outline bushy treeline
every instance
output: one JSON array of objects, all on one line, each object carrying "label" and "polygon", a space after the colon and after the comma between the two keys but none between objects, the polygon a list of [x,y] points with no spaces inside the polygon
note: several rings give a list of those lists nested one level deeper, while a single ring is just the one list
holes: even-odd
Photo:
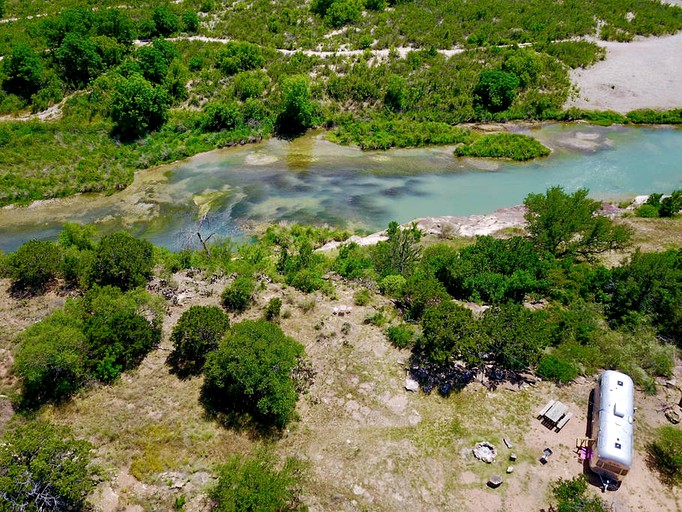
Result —
[{"label": "bushy treeline", "polygon": [[[607,40],[630,40],[636,35],[660,35],[674,33],[682,26],[679,8],[653,1],[639,2],[602,1],[597,3],[581,0],[558,4],[546,0],[512,6],[502,0],[488,0],[475,2],[426,0],[387,1],[383,0],[317,0],[311,3],[302,3],[291,0],[280,1],[275,6],[266,0],[257,0],[247,5],[235,4],[219,15],[219,20],[209,33],[213,34],[230,33],[241,39],[282,48],[314,48],[320,43],[333,50],[342,44],[356,49],[372,45],[381,48],[396,46],[450,48],[456,45],[480,46],[563,40],[586,35],[596,35],[599,26],[601,38]],[[321,37],[334,30],[332,37]]]},{"label": "bushy treeline", "polygon": [[[368,50],[391,31],[397,33],[431,11],[446,17],[469,16],[470,4],[407,2],[324,0],[311,6],[297,2],[256,2],[225,7],[209,1],[167,5],[151,4],[149,9],[90,8],[74,0],[58,10],[44,4],[48,16],[31,21],[28,39],[13,30],[28,20],[7,23],[15,37],[7,39],[0,74],[0,113],[40,112],[52,106],[57,121],[1,124],[0,132],[0,205],[83,192],[120,190],[131,182],[134,171],[219,147],[257,141],[274,133],[294,136],[313,126],[338,127],[336,140],[374,149],[468,142],[467,133],[454,126],[458,123],[523,119],[588,119],[594,122],[679,122],[679,112],[636,111],[628,115],[561,110],[571,88],[567,68],[589,65],[604,55],[596,44],[583,41],[551,42],[551,38],[540,36],[549,26],[530,38],[534,46],[514,47],[528,37],[512,38],[508,47],[493,46],[506,41],[467,31],[468,49],[447,58],[436,50],[444,45],[418,38],[408,42],[417,49],[400,58],[397,49],[380,58]],[[356,45],[369,51],[360,55],[322,57],[277,51],[294,45],[317,47],[303,35],[308,30],[325,30],[339,23],[322,19],[355,15],[357,9],[368,14],[356,20],[360,33],[349,29],[337,37],[355,39],[373,19],[377,33]],[[222,43],[163,39],[181,32],[186,34],[207,29],[197,12],[216,14],[224,7],[230,16],[224,31],[239,40]],[[503,149],[497,140],[480,139],[471,154],[524,158],[543,153],[517,140],[507,139]],[[676,8],[664,7],[651,14],[649,4],[628,6],[634,17],[629,30],[641,21],[640,10],[660,20],[656,27],[670,29]],[[511,9],[495,23],[486,23],[487,15],[502,8],[497,1],[477,9],[479,26],[493,31],[505,24]],[[543,3],[523,7],[531,18],[546,7]],[[419,37],[437,34],[445,24],[437,23]],[[141,47],[131,43],[136,37],[146,40]],[[329,44],[339,45],[334,36]],[[582,6],[588,13],[594,6]]]}]

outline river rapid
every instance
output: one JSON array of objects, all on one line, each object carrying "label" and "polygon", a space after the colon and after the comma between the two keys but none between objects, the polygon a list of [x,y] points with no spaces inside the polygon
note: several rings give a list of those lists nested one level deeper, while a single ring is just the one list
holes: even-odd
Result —
[{"label": "river rapid", "polygon": [[403,223],[418,217],[480,214],[521,203],[528,192],[542,192],[552,185],[561,185],[569,192],[585,186],[596,199],[622,200],[653,192],[666,192],[682,188],[682,129],[666,127],[602,127],[579,124],[550,124],[542,126],[515,126],[509,130],[532,135],[552,149],[550,157],[527,163],[453,157],[452,147],[444,147],[367,152],[326,142],[321,131],[290,141],[271,139],[258,144],[208,152],[168,166],[138,172],[133,183],[126,190],[109,196],[92,194],[36,202],[29,206],[0,208],[0,250],[11,251],[30,238],[55,238],[64,222],[95,223],[102,232],[123,229],[175,251],[197,241],[197,230],[243,240],[254,226],[281,221],[329,225],[373,232],[384,228],[391,219]]}]

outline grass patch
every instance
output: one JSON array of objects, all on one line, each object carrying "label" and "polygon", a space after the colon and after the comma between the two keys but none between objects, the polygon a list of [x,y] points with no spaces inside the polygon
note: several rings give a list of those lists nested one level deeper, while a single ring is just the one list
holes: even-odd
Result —
[{"label": "grass patch", "polygon": [[455,149],[455,155],[461,157],[505,158],[517,161],[526,161],[536,158],[548,156],[551,151],[534,138],[529,136],[518,134],[501,133],[484,135],[477,138],[471,143],[460,146]]},{"label": "grass patch", "polygon": [[356,145],[365,150],[414,147],[420,147],[432,145],[449,145],[468,141],[470,137],[470,131],[440,122],[423,122],[400,120],[375,120],[373,121],[351,121],[340,124],[336,131],[329,134],[329,139],[337,143],[345,145]]}]

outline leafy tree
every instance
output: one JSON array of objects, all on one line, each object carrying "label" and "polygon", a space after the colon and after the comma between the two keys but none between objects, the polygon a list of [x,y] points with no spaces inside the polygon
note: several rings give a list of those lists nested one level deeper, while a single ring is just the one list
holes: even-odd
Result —
[{"label": "leafy tree", "polygon": [[276,324],[263,320],[256,321],[244,321],[232,327],[218,349],[208,355],[204,368],[205,379],[202,389],[202,396],[206,404],[215,410],[225,412],[248,412],[267,424],[283,428],[294,416],[297,393],[290,373],[304,353],[303,346],[298,342],[286,336]]},{"label": "leafy tree", "polygon": [[282,305],[281,299],[277,297],[273,297],[269,301],[265,311],[265,316],[266,320],[272,321],[278,319],[280,316]]},{"label": "leafy tree", "polygon": [[7,92],[18,95],[27,99],[38,91],[41,87],[41,78],[44,68],[42,60],[30,46],[26,45],[18,45],[13,47],[9,55],[5,57],[3,64],[3,70],[6,77],[3,83],[3,87]]},{"label": "leafy tree", "polygon": [[352,242],[341,245],[339,252],[333,264],[333,269],[340,275],[349,279],[356,279],[365,277],[370,273],[373,266],[371,258],[369,257],[367,249],[360,246],[356,242]]},{"label": "leafy tree", "polygon": [[378,273],[382,276],[397,274],[403,274],[407,275],[411,272],[421,256],[421,250],[418,244],[421,239],[422,233],[415,223],[405,228],[400,227],[397,222],[392,221],[389,224],[387,231],[388,240],[379,242],[375,247],[372,254],[374,265]]},{"label": "leafy tree", "polygon": [[230,325],[229,317],[216,306],[192,306],[189,310],[183,313],[171,334],[171,339],[174,347],[167,360],[172,372],[183,378],[194,375],[199,375],[203,368],[207,354],[218,348],[219,343]]},{"label": "leafy tree", "polygon": [[117,42],[114,38],[107,36],[95,36],[90,39],[95,46],[95,47],[104,67],[112,67],[121,63],[128,49],[124,45]]},{"label": "leafy tree", "polygon": [[657,429],[655,437],[653,441],[647,445],[647,451],[650,459],[654,466],[659,472],[664,482],[670,485],[678,485],[682,484],[682,430],[672,426],[664,426]]},{"label": "leafy tree", "polygon": [[42,292],[50,281],[57,277],[61,261],[61,254],[59,248],[53,243],[48,241],[30,240],[18,248],[16,252],[9,255],[5,264],[7,274],[13,282],[13,287],[20,289],[25,289],[35,292]]},{"label": "leafy tree", "polygon": [[144,46],[138,49],[137,59],[141,72],[145,79],[158,84],[162,82],[167,73],[170,62],[166,59],[161,51],[157,48],[153,46]]},{"label": "leafy tree", "polygon": [[253,279],[249,276],[238,276],[230,285],[225,288],[221,295],[222,303],[223,307],[228,311],[233,312],[241,312],[245,310],[250,306],[255,286]]},{"label": "leafy tree", "polygon": [[3,434],[0,444],[0,506],[2,510],[13,511],[75,512],[84,510],[86,506],[85,499],[95,485],[89,467],[92,445],[87,441],[74,439],[69,429],[40,421],[32,421],[8,430]]},{"label": "leafy tree", "polygon": [[106,36],[115,39],[118,43],[127,47],[131,46],[134,39],[134,24],[130,17],[121,10],[116,8],[109,8],[95,14],[94,24],[95,34],[102,36]]},{"label": "leafy tree", "polygon": [[487,309],[482,321],[482,327],[485,333],[486,340],[485,347],[504,368],[514,371],[523,371],[537,364],[544,348],[549,344],[550,334],[546,313],[542,311],[532,311],[519,304],[511,303]]},{"label": "leafy tree", "polygon": [[138,138],[150,131],[159,127],[167,120],[169,103],[166,91],[160,87],[155,87],[142,76],[134,72],[132,75],[117,82],[113,95],[111,109],[111,116],[114,123],[114,131],[124,139],[131,140]]},{"label": "leafy tree", "polygon": [[241,124],[242,118],[239,106],[235,103],[232,102],[228,103],[210,103],[204,107],[203,114],[201,118],[200,124],[202,131],[211,132],[225,130],[234,130]]},{"label": "leafy tree", "polygon": [[317,108],[310,97],[309,81],[307,77],[302,75],[296,75],[285,78],[282,84],[282,101],[277,121],[278,130],[282,133],[296,134],[314,126],[318,119]]},{"label": "leafy tree", "polygon": [[121,231],[102,237],[95,251],[95,256],[89,281],[103,286],[108,285],[115,286],[123,290],[144,286],[152,274],[153,264],[153,245],[145,240],[136,239],[127,232]]},{"label": "leafy tree", "polygon": [[[151,349],[158,345],[161,338],[160,318],[157,312],[144,311],[151,301],[147,292],[132,292],[124,293],[116,287],[108,286],[101,288],[97,286],[87,292],[79,302],[70,305],[72,313],[82,320],[88,358],[89,369],[93,376],[100,380],[106,381],[114,379],[121,372],[137,366]],[[148,320],[145,315],[152,317]]]},{"label": "leafy tree", "polygon": [[261,48],[253,43],[245,42],[228,42],[218,54],[216,58],[216,65],[225,75],[233,75],[241,71],[244,71],[261,68],[265,61]]},{"label": "leafy tree", "polygon": [[180,25],[178,16],[173,13],[167,6],[159,5],[152,10],[151,18],[154,24],[155,28],[157,34],[166,37],[178,32]]},{"label": "leafy tree", "polygon": [[276,469],[274,460],[269,454],[262,452],[251,458],[245,458],[238,456],[233,456],[225,465],[218,467],[218,481],[215,487],[208,494],[215,504],[215,510],[219,512],[276,512],[301,510],[301,504],[297,498],[301,467],[301,463],[293,459],[288,459],[280,470]]},{"label": "leafy tree", "polygon": [[682,190],[674,190],[671,195],[662,199],[660,206],[659,213],[661,217],[672,217],[678,214],[682,209]]},{"label": "leafy tree", "polygon": [[548,189],[545,194],[530,194],[525,198],[524,203],[528,210],[524,217],[528,222],[527,230],[540,251],[545,251],[559,258],[572,256],[591,259],[597,254],[612,250],[620,250],[628,246],[631,236],[631,231],[628,227],[615,224],[611,219],[597,214],[601,203],[588,198],[588,189],[579,189],[572,194],[565,193],[562,187],[556,186]]},{"label": "leafy tree", "polygon": [[86,342],[81,323],[77,319],[62,310],[58,310],[22,332],[17,338],[19,346],[13,367],[14,372],[21,378],[23,406],[33,407],[52,400],[60,400],[71,395],[81,387],[87,377],[85,348]]},{"label": "leafy tree", "polygon": [[424,354],[428,359],[439,364],[444,364],[453,356],[472,363],[478,359],[478,352],[482,351],[472,336],[472,325],[474,321],[471,311],[451,301],[444,301],[434,307],[427,309],[422,320],[423,335],[417,343],[416,349]]},{"label": "leafy tree", "polygon": [[384,104],[391,110],[395,112],[402,112],[407,107],[406,80],[398,75],[391,75],[388,80],[386,91],[384,98]]},{"label": "leafy tree", "polygon": [[649,315],[659,333],[676,340],[679,344],[682,340],[682,251],[671,250],[663,253],[646,253],[636,252],[627,264],[613,269],[603,283],[600,298],[605,303],[607,315],[618,324],[627,324],[641,315]]},{"label": "leafy tree", "polygon": [[55,52],[55,57],[58,64],[60,73],[64,81],[70,84],[76,88],[81,88],[88,84],[90,80],[100,74],[103,69],[103,63],[95,45],[91,39],[82,37],[81,35],[72,32],[67,34],[59,47]]},{"label": "leafy tree", "polygon": [[479,79],[474,89],[474,104],[482,107],[491,112],[499,112],[508,109],[511,105],[516,97],[516,91],[519,87],[520,83],[519,78],[514,74],[496,69],[481,72]]},{"label": "leafy tree", "polygon": [[490,303],[511,301],[522,302],[527,294],[546,291],[548,284],[546,277],[550,264],[539,257],[533,243],[519,236],[501,240],[486,236],[476,238],[476,243],[461,250],[458,257],[451,258],[436,270],[436,275],[444,284],[452,296],[459,299]]},{"label": "leafy tree", "polygon": [[417,320],[421,318],[425,311],[436,306],[442,302],[450,300],[450,297],[441,282],[432,275],[419,272],[415,272],[407,278],[402,288],[402,292],[399,299],[399,303],[406,313],[406,317],[412,320]]},{"label": "leafy tree", "polygon": [[248,71],[237,74],[234,78],[234,86],[235,94],[243,101],[249,98],[253,98],[260,97],[263,93],[267,84],[268,78],[266,74],[260,71]]},{"label": "leafy tree", "polygon": [[587,489],[587,483],[585,475],[580,475],[570,480],[559,479],[552,485],[552,493],[557,503],[556,508],[551,508],[557,512],[607,512],[608,509],[606,504],[599,496],[588,496]]},{"label": "leafy tree", "polygon": [[535,83],[536,80],[542,70],[542,63],[538,55],[533,51],[526,49],[517,49],[507,53],[501,69],[518,77],[521,88],[525,88]]},{"label": "leafy tree", "polygon": [[78,7],[64,9],[57,17],[48,17],[43,23],[42,31],[48,43],[50,49],[55,50],[61,45],[68,34],[72,34],[75,38],[87,39],[93,25],[93,11],[84,7]]},{"label": "leafy tree", "polygon": [[573,364],[568,360],[552,355],[543,355],[540,360],[535,373],[542,378],[548,380],[552,380],[563,384],[567,384],[573,380],[578,376],[578,372]]},{"label": "leafy tree", "polygon": [[358,21],[361,17],[364,6],[364,0],[333,0],[326,12],[324,18],[326,24],[334,28],[339,28],[346,24]]},{"label": "leafy tree", "polygon": [[183,13],[182,18],[182,24],[186,32],[190,33],[194,33],[198,31],[200,21],[198,16],[196,12],[187,10]]}]

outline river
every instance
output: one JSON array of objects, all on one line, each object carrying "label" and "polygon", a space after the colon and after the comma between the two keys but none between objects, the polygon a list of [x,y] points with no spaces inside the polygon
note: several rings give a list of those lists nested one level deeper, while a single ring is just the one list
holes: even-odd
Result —
[{"label": "river", "polygon": [[642,194],[682,189],[682,130],[668,127],[601,127],[578,124],[552,124],[539,127],[516,127],[512,130],[533,135],[553,150],[549,157],[529,163],[454,158],[451,147],[366,152],[329,143],[319,131],[292,141],[272,139],[259,144],[209,152],[172,165],[139,172],[133,184],[124,191],[109,196],[88,194],[33,203],[30,207],[11,207],[0,210],[0,250],[11,251],[30,238],[55,238],[63,222],[96,223],[103,232],[123,229],[175,250],[196,239],[196,230],[240,239],[257,224],[284,221],[342,226],[352,230],[377,231],[393,219],[401,223],[424,216],[480,214],[521,203],[528,192],[541,192],[553,185],[562,185],[568,192],[586,186],[594,198],[619,200]]}]

